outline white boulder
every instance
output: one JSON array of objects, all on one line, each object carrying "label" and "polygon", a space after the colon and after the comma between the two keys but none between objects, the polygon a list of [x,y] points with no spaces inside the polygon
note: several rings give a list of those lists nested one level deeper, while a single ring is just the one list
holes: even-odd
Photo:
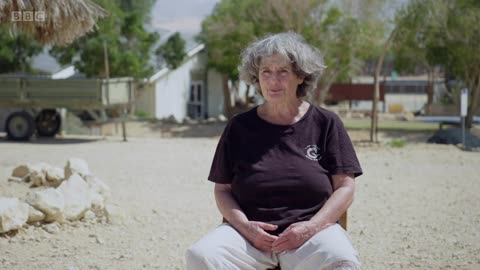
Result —
[{"label": "white boulder", "polygon": [[26,222],[28,218],[29,210],[28,205],[20,201],[16,198],[0,197],[0,233],[2,233],[21,228]]},{"label": "white boulder", "polygon": [[87,183],[91,191],[100,195],[103,197],[104,201],[108,201],[111,196],[111,192],[109,186],[99,178],[93,175],[88,175],[84,177],[85,182]]},{"label": "white boulder", "polygon": [[88,184],[77,174],[73,174],[58,187],[58,189],[63,195],[65,204],[64,213],[65,218],[70,221],[75,220],[82,218],[85,212],[90,209],[91,204],[91,200],[90,191]]},{"label": "white boulder", "polygon": [[46,179],[46,168],[51,166],[49,164],[45,163],[36,163],[38,164],[28,165],[29,172],[28,179],[31,184],[32,187],[37,187],[46,185],[47,180]]},{"label": "white boulder", "polygon": [[59,186],[62,181],[64,177],[64,173],[62,169],[50,165],[46,163],[37,163],[39,164],[30,165],[29,168],[30,173],[29,174],[29,179],[33,187],[44,186],[48,186],[55,187]]},{"label": "white boulder", "polygon": [[26,202],[35,208],[43,212],[46,216],[45,221],[48,222],[56,221],[63,222],[64,218],[63,212],[65,208],[65,202],[63,193],[53,188],[49,188],[41,190],[37,190],[28,194],[26,200]]},{"label": "white boulder", "polygon": [[64,169],[64,176],[67,180],[71,175],[76,174],[77,174],[83,177],[89,175],[90,173],[88,165],[86,161],[82,159],[76,158],[70,158],[67,162],[67,163]]},{"label": "white boulder", "polygon": [[59,186],[64,179],[64,170],[60,168],[51,166],[46,168],[45,167],[46,182],[48,186],[57,187]]},{"label": "white boulder", "polygon": [[34,223],[39,221],[43,221],[45,218],[46,217],[44,213],[36,209],[30,205],[28,205],[29,209],[29,211],[27,223]]},{"label": "white boulder", "polygon": [[97,177],[93,175],[89,175],[84,178],[88,185],[89,185],[91,201],[91,210],[98,216],[103,216],[105,211],[105,204],[109,199],[111,195],[110,188],[101,180]]}]

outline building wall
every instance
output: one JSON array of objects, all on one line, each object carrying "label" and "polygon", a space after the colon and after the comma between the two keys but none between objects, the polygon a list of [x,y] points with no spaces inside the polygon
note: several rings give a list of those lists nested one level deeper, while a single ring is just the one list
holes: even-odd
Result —
[{"label": "building wall", "polygon": [[204,69],[206,65],[204,58],[200,52],[187,60],[178,68],[170,71],[160,78],[155,83],[155,118],[161,119],[173,116],[178,121],[182,121],[187,115],[187,107],[190,91],[190,85],[192,80],[191,75],[191,71],[195,70]]},{"label": "building wall", "polygon": [[223,95],[222,76],[221,74],[213,70],[209,70],[207,74],[207,94],[208,98],[207,105],[208,106],[207,111],[209,117],[217,117],[223,113],[224,105]]},{"label": "building wall", "polygon": [[427,95],[425,94],[386,94],[385,99],[386,107],[386,111],[389,112],[389,108],[391,108],[391,106],[399,105],[403,107],[403,111],[406,111],[413,112],[421,110],[427,102]]},{"label": "building wall", "polygon": [[146,113],[149,117],[154,117],[156,113],[155,102],[156,98],[155,97],[156,90],[155,92],[155,85],[149,85],[144,88],[145,89],[139,90],[137,90],[137,95],[135,99],[135,112],[142,112]]}]

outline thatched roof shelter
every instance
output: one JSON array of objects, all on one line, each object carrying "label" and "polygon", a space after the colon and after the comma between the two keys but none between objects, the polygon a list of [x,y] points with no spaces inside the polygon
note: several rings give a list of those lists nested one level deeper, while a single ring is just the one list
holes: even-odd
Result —
[{"label": "thatched roof shelter", "polygon": [[94,30],[97,20],[108,15],[106,11],[98,5],[89,0],[0,0],[0,24],[6,24],[14,35],[21,32],[32,36],[42,44],[62,45],[66,45],[70,43],[75,39],[86,34]]}]

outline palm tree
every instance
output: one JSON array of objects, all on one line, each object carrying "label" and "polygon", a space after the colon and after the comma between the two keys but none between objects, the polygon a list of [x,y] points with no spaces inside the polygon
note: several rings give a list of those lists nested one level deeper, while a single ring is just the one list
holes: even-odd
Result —
[{"label": "palm tree", "polygon": [[[89,0],[44,0],[40,1],[36,0],[0,0],[0,24],[7,24],[12,34],[21,33],[25,33],[35,38],[42,44],[61,45],[65,45],[70,43],[77,38],[84,35],[89,32],[93,31],[98,19],[105,17],[109,14],[103,8]],[[25,21],[25,15],[31,16]]]}]

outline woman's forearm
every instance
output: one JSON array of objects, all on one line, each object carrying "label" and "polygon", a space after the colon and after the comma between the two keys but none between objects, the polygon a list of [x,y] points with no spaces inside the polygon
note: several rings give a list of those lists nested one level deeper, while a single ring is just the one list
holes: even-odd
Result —
[{"label": "woman's forearm", "polygon": [[230,185],[226,185],[216,184],[214,192],[215,196],[216,203],[219,210],[223,216],[233,227],[242,232],[244,227],[248,223],[248,219],[241,209],[239,205],[233,196],[231,192]]},{"label": "woman's forearm", "polygon": [[[330,197],[323,206],[310,220],[314,227],[315,232],[318,232],[333,224],[337,222],[341,216],[348,208],[352,204],[354,196],[355,186],[353,176],[348,175],[344,175],[345,177],[338,179],[334,179],[334,191]],[[337,185],[335,188],[335,180]]]}]

